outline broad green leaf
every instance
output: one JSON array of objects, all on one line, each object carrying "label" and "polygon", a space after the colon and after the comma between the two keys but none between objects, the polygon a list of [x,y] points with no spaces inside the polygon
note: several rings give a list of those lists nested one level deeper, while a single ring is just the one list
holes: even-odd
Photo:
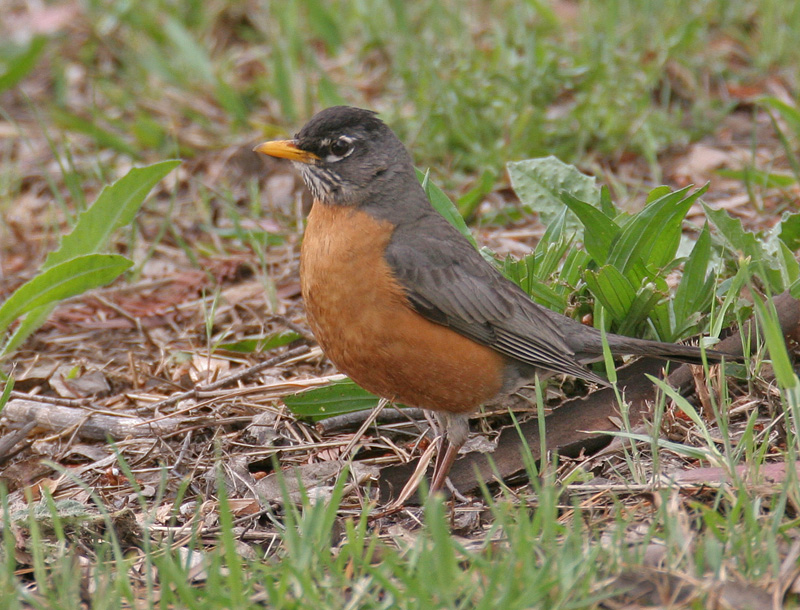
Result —
[{"label": "broad green leaf", "polygon": [[549,285],[533,276],[529,281],[527,291],[533,300],[542,305],[550,309],[559,313],[564,313],[568,304],[567,299],[562,295],[558,293]]},{"label": "broad green leaf", "polygon": [[472,235],[463,218],[453,203],[445,193],[429,179],[429,172],[423,173],[417,168],[417,176],[424,189],[426,194],[434,208],[454,226],[477,248],[477,243]]},{"label": "broad green leaf", "polygon": [[781,241],[779,244],[779,256],[782,262],[781,268],[781,272],[783,276],[783,281],[785,287],[795,282],[800,276],[800,264],[795,257],[793,252]]},{"label": "broad green leaf", "polygon": [[566,290],[566,286],[576,287],[577,286],[583,272],[591,262],[590,256],[583,250],[576,248],[572,248],[568,253],[560,272],[559,279],[562,285],[560,292]]},{"label": "broad green leaf", "polygon": [[792,297],[796,299],[800,299],[800,280],[796,280],[789,288],[789,291]]},{"label": "broad green leaf", "polygon": [[667,292],[659,289],[658,294],[659,299],[652,305],[648,315],[649,322],[655,330],[656,338],[661,341],[672,342],[677,340],[682,336],[675,332],[674,323],[671,313],[671,302],[665,299],[664,296]]},{"label": "broad green leaf", "polygon": [[250,353],[266,351],[287,345],[301,338],[299,334],[293,331],[285,332],[262,337],[248,338],[233,342],[218,344],[217,349],[243,353]]},{"label": "broad green leaf", "polygon": [[[561,195],[563,191],[580,200],[596,207],[600,205],[601,197],[594,178],[583,174],[575,167],[564,163],[552,156],[507,163],[507,168],[512,187],[525,208],[538,213],[543,224],[548,225],[561,213],[564,204]],[[576,218],[570,215],[566,220],[568,230],[581,234],[581,227]]]},{"label": "broad green leaf", "polygon": [[561,212],[546,228],[544,233],[534,249],[538,253],[544,253],[551,243],[559,242],[565,234],[565,223],[566,215],[569,211],[568,207],[564,207]]},{"label": "broad green leaf", "polygon": [[171,171],[181,163],[177,160],[170,160],[139,168],[134,168],[112,185],[104,188],[95,202],[80,215],[72,231],[62,239],[60,247],[48,255],[43,266],[45,269],[57,263],[85,254],[96,252],[105,246],[115,230],[132,222],[150,190]]},{"label": "broad green leaf", "polygon": [[583,239],[586,249],[599,266],[606,263],[614,241],[620,233],[620,227],[602,211],[591,205],[578,199],[566,192],[561,192],[561,200],[578,218],[584,226]]},{"label": "broad green leaf", "polygon": [[707,186],[696,191],[692,195],[686,196],[691,186],[664,196],[649,204],[625,224],[619,237],[613,246],[607,262],[626,275],[633,265],[640,264],[649,265],[658,269],[671,262],[679,246],[682,221],[695,200],[707,190]]},{"label": "broad green leaf", "polygon": [[293,395],[284,397],[283,401],[295,416],[309,418],[313,421],[324,419],[331,416],[373,408],[379,400],[376,396],[366,391],[349,379],[345,379],[325,386],[303,391]]},{"label": "broad green leaf", "polygon": [[625,316],[619,325],[619,334],[632,334],[640,324],[646,320],[651,313],[653,309],[662,297],[662,294],[656,290],[656,286],[652,283],[648,282],[642,286],[636,291],[636,295]]},{"label": "broad green leaf", "polygon": [[0,75],[0,92],[1,92],[16,86],[36,65],[46,45],[47,39],[41,36],[34,36],[28,44],[27,49],[15,54],[4,62],[0,62],[0,66],[4,66],[5,70]]},{"label": "broad green leaf", "polygon": [[612,265],[605,265],[596,271],[587,270],[584,275],[584,279],[594,295],[608,311],[615,323],[621,323],[625,318],[636,297],[636,292],[630,281]]},{"label": "broad green leaf", "polygon": [[606,216],[612,219],[618,216],[619,212],[612,202],[609,187],[605,185],[601,186],[600,208]]},{"label": "broad green leaf", "polygon": [[571,246],[570,240],[562,240],[561,242],[552,244],[542,253],[538,262],[536,277],[543,279],[547,279],[557,271],[560,263]]},{"label": "broad green leaf", "polygon": [[13,321],[22,315],[41,307],[110,283],[133,264],[129,259],[118,255],[91,254],[72,259],[53,266],[33,278],[18,288],[5,302],[0,309],[0,333],[4,332]]},{"label": "broad green leaf", "polygon": [[800,249],[800,211],[793,213],[784,213],[780,222],[779,237],[792,252]]},{"label": "broad green leaf", "polygon": [[738,254],[740,258],[749,258],[755,270],[759,270],[763,280],[775,291],[782,291],[786,288],[785,283],[786,274],[783,257],[779,249],[772,241],[752,232],[746,231],[743,227],[740,219],[731,217],[725,210],[716,210],[704,204],[707,217],[718,230],[717,236],[726,248]]},{"label": "broad green leaf", "polygon": [[557,293],[553,288],[543,281],[544,277],[536,273],[536,254],[531,254],[520,259],[515,259],[509,256],[503,262],[502,273],[526,292],[535,301],[555,311],[563,312],[567,304],[565,298]]},{"label": "broad green leaf", "polygon": [[[96,201],[79,216],[72,232],[63,238],[59,248],[48,255],[42,267],[45,270],[57,264],[79,256],[94,253],[105,247],[114,230],[131,222],[140,208],[145,198],[154,185],[181,163],[177,159],[158,163],[141,168],[133,168],[123,177],[110,186],[104,188]],[[44,305],[41,309],[29,312],[0,351],[0,356],[4,356],[15,349],[44,322],[52,308]]]},{"label": "broad green leaf", "polygon": [[691,253],[684,266],[684,271],[673,300],[673,306],[676,322],[680,324],[688,317],[696,312],[705,310],[713,297],[713,277],[709,277],[708,270],[711,254],[711,238],[707,223],[700,234]]},{"label": "broad green leaf", "polygon": [[668,195],[673,191],[670,187],[665,185],[661,185],[652,189],[647,195],[645,203],[648,204],[652,203],[663,197]]}]

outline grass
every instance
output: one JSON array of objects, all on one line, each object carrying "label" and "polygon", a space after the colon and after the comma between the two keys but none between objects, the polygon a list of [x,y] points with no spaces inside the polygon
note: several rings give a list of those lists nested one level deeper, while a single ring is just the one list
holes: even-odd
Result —
[{"label": "grass", "polygon": [[[62,506],[43,500],[24,517],[15,517],[5,504],[5,565],[0,600],[5,608],[79,607],[81,600],[91,597],[93,608],[115,608],[154,603],[153,586],[159,593],[158,607],[271,608],[498,608],[593,608],[606,599],[624,600],[638,573],[642,583],[658,582],[658,574],[671,573],[686,587],[687,607],[704,608],[725,583],[762,583],[778,580],[786,571],[784,546],[792,541],[796,520],[785,520],[786,505],[800,499],[796,476],[764,492],[739,481],[716,488],[664,488],[632,485],[630,493],[613,494],[613,500],[600,507],[596,491],[584,490],[581,481],[563,487],[549,471],[528,497],[502,496],[490,502],[484,541],[467,543],[451,534],[450,513],[439,500],[427,502],[419,531],[377,535],[363,514],[340,520],[343,479],[328,502],[305,500],[300,509],[289,504],[280,520],[282,530],[280,546],[264,542],[257,558],[243,559],[236,529],[224,496],[219,496],[220,529],[217,546],[209,548],[197,533],[184,537],[154,533],[147,555],[129,552],[112,527],[103,533],[73,517],[68,523]],[[14,576],[10,555],[21,552],[15,538],[26,538],[34,570]],[[92,539],[92,568],[81,565],[71,541]],[[37,590],[25,590],[32,577]],[[646,555],[659,557],[657,567]],[[198,521],[189,531],[203,528]]]},{"label": "grass", "polygon": [[[795,4],[764,0],[758,3],[678,0],[644,5],[629,0],[550,5],[542,2],[438,3],[293,1],[252,5],[242,1],[205,3],[152,0],[134,5],[121,1],[93,0],[85,4],[79,43],[54,37],[48,41],[48,61],[42,63],[56,94],[44,109],[59,130],[88,135],[98,149],[111,149],[128,156],[187,156],[250,136],[257,125],[268,135],[295,129],[318,108],[341,102],[377,108],[414,150],[419,164],[435,167],[437,181],[460,182],[487,168],[498,176],[505,161],[553,153],[568,162],[585,161],[588,155],[642,154],[656,167],[659,152],[710,131],[731,105],[719,88],[751,81],[768,73],[798,69],[788,41],[796,38]],[[77,96],[70,91],[68,71],[77,65],[84,71],[88,89]],[[738,55],[748,58],[745,66],[738,65]]]},{"label": "grass", "polygon": [[[216,282],[208,258],[247,253],[275,312],[287,306],[279,295],[292,263],[276,264],[269,248],[290,250],[299,229],[296,209],[277,207],[264,213],[257,204],[262,183],[242,177],[225,164],[231,149],[297,129],[315,110],[340,102],[376,108],[412,149],[416,162],[459,198],[459,209],[468,217],[501,221],[505,216],[480,216],[483,197],[506,186],[505,163],[550,154],[598,172],[633,157],[645,160],[639,184],[614,183],[622,190],[648,191],[662,178],[661,158],[672,149],[711,133],[742,99],[735,90],[765,90],[765,79],[797,85],[800,4],[778,0],[699,0],[576,2],[440,2],[287,0],[277,3],[244,1],[85,0],[57,31],[0,44],[0,117],[20,138],[0,138],[0,264],[29,260],[9,277],[28,279],[99,191],[130,168],[179,156],[185,163],[147,205],[124,242],[110,247],[137,252],[137,274],[167,241]],[[0,608],[262,608],[598,608],[604,599],[620,603],[644,586],[659,587],[670,597],[684,585],[685,607],[707,608],[724,592],[743,608],[752,594],[755,607],[796,578],[798,482],[795,471],[777,484],[758,477],[771,462],[795,463],[798,453],[799,387],[768,299],[754,298],[777,381],[756,376],[744,397],[721,394],[708,415],[683,402],[660,401],[652,429],[639,434],[637,444],[600,462],[548,463],[527,489],[504,491],[476,505],[452,509],[435,499],[404,513],[392,529],[368,520],[368,511],[344,492],[344,478],[323,501],[286,502],[254,520],[233,512],[236,493],[161,469],[155,494],[142,491],[143,467],[130,466],[113,493],[89,496],[77,506],[40,487],[43,497],[3,494]],[[716,265],[722,287],[704,285],[703,292],[729,289],[729,318],[748,284],[765,293],[798,287],[794,219],[783,219],[783,235],[749,233],[723,213],[709,211],[718,258],[710,258],[707,231],[701,234],[696,275],[705,280],[707,267]],[[553,232],[530,258],[505,270],[526,277],[536,298],[563,308],[589,257]],[[203,293],[215,297],[185,334],[211,348],[232,329],[218,327],[225,296],[221,279]],[[770,101],[792,172],[780,183],[788,200],[798,176],[794,114]],[[721,465],[732,477],[725,485],[659,484],[658,474]],[[18,222],[12,215],[30,207],[30,197],[42,205]],[[608,324],[624,323],[629,315],[609,310]],[[702,297],[686,288],[679,309]],[[614,210],[620,224],[637,215]],[[249,226],[248,218],[275,224]],[[457,537],[463,523],[471,538]],[[613,484],[594,478],[599,469]]]}]

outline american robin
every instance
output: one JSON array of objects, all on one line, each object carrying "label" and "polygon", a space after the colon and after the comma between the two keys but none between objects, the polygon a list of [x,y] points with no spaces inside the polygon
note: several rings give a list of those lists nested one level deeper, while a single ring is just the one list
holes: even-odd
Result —
[{"label": "american robin", "polygon": [[[489,263],[446,219],[433,209],[415,175],[411,157],[396,135],[371,111],[338,105],[319,112],[290,140],[264,142],[253,150],[293,161],[314,198],[301,249],[301,287],[309,323],[323,351],[337,367],[365,389],[390,400],[435,411],[444,433],[431,484],[431,490],[440,489],[468,432],[468,416],[484,403],[496,401],[538,378],[559,372],[607,386],[608,382],[584,366],[603,357],[601,332],[539,305]],[[608,345],[614,355],[643,355],[698,363],[702,362],[699,348],[606,334]],[[707,349],[704,354],[709,362],[719,361],[724,354]]]}]

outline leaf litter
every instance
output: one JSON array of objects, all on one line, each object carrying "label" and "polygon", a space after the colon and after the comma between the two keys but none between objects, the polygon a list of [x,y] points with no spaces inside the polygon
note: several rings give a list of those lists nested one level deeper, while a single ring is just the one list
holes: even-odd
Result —
[{"label": "leaf litter", "polygon": [[[246,141],[225,151],[209,150],[216,134],[188,125],[181,140],[198,149],[194,157],[154,190],[132,233],[120,232],[112,246],[145,261],[129,281],[64,301],[3,369],[16,378],[16,388],[0,419],[0,477],[8,489],[18,561],[26,564],[30,541],[20,520],[47,492],[78,538],[95,536],[101,521],[92,496],[104,504],[120,539],[137,549],[141,536],[170,536],[188,557],[187,536],[194,526],[202,539],[212,543],[220,527],[215,487],[224,483],[240,537],[243,555],[256,547],[274,549],[281,532],[273,512],[287,497],[297,502],[300,485],[313,497],[327,499],[342,468],[342,456],[363,420],[324,434],[312,423],[297,420],[281,401],[283,397],[339,378],[319,350],[302,339],[264,353],[233,353],[215,347],[254,337],[272,337],[292,329],[307,337],[297,281],[300,217],[309,200],[288,166],[250,158]],[[564,487],[581,509],[611,526],[619,501],[637,517],[629,527],[629,544],[647,544],[648,568],[622,573],[608,586],[629,591],[608,601],[608,607],[659,606],[688,600],[710,586],[723,608],[768,607],[775,586],[798,593],[800,584],[792,559],[797,560],[797,537],[784,548],[783,581],[755,587],[736,576],[711,582],[662,569],[662,548],[635,533],[653,518],[652,456],[642,448],[632,471],[628,443],[618,443],[602,454],[563,460],[558,474],[566,479],[578,472],[584,480]],[[0,121],[0,139],[15,137],[23,125],[27,143],[11,150],[23,184],[0,230],[0,302],[33,273],[70,223],[63,209],[51,205],[51,179],[63,197],[70,193],[42,131],[27,112],[20,112],[14,125]],[[347,516],[367,505],[380,467],[423,454],[433,439],[426,423],[402,418],[369,426],[360,438],[341,510]],[[665,159],[666,177],[673,186],[718,179],[713,172],[721,167],[737,168],[750,157],[750,131],[736,114],[719,132]],[[670,510],[688,523],[697,503],[714,500],[709,490],[728,484],[730,473],[669,452],[661,452],[662,483],[671,489]],[[734,399],[730,436],[737,436],[752,414],[777,456],[785,435],[773,422],[779,399],[768,375]],[[768,190],[756,212],[741,192],[741,183],[721,180],[709,195],[752,227],[768,228],[784,193]],[[528,217],[505,227],[482,227],[479,240],[502,252],[525,252],[544,229]],[[488,530],[479,497],[452,506],[459,534],[481,545]],[[266,224],[238,225],[224,212],[227,205],[243,216],[252,203],[253,184],[271,215]],[[698,439],[693,427],[674,410],[668,410],[661,431],[670,440],[691,444]],[[412,508],[377,521],[375,528],[413,537],[420,511]],[[254,228],[279,238],[259,252],[241,231],[234,242],[220,236],[230,229]],[[770,495],[790,464],[771,463],[756,483],[758,494]],[[75,136],[71,153],[77,166],[92,167],[96,152],[89,137]],[[69,4],[34,21],[41,27],[61,29],[73,18]],[[777,141],[765,132],[757,160],[770,165],[781,156]],[[639,160],[623,160],[603,170],[613,176],[642,176]],[[514,205],[513,195],[501,184],[486,201],[491,208]],[[480,426],[491,434],[504,413],[481,415]],[[219,108],[198,98],[196,111],[214,120]],[[103,183],[89,179],[80,186],[91,201]],[[205,564],[195,554],[192,580],[203,581]],[[535,410],[523,399],[518,416],[532,418]],[[555,405],[563,398],[558,388],[549,389],[548,404]],[[163,105],[152,110],[170,116],[168,92]],[[695,208],[689,217],[700,223],[703,208]],[[176,505],[180,485],[188,483],[188,491]],[[226,198],[208,195],[227,188]],[[198,201],[211,201],[198,215]],[[33,91],[46,89],[33,78]],[[525,487],[516,492],[526,502]]]}]

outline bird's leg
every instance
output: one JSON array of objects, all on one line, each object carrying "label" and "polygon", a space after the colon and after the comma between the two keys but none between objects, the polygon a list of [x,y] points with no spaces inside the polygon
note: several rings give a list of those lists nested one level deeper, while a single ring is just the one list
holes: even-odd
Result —
[{"label": "bird's leg", "polygon": [[430,486],[430,492],[433,493],[443,488],[450,469],[457,456],[460,449],[464,444],[468,435],[468,419],[466,415],[443,412],[437,412],[436,416],[441,429],[439,448]]},{"label": "bird's leg", "polygon": [[441,446],[435,465],[430,488],[430,494],[438,491],[444,487],[447,476],[460,448],[448,440],[446,443],[446,448],[444,452],[441,451]]}]

